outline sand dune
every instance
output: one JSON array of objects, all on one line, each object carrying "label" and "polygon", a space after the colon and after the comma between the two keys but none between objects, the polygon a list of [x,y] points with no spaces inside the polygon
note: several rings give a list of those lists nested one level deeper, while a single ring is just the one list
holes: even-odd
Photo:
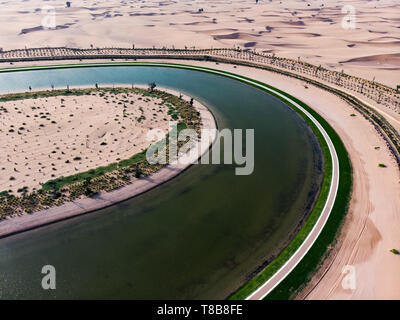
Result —
[{"label": "sand dune", "polygon": [[390,54],[374,55],[355,58],[340,62],[343,63],[354,63],[358,64],[371,66],[372,65],[376,65],[380,66],[384,65],[387,66],[389,65],[398,68],[400,71],[400,53],[395,53],[397,54]]},{"label": "sand dune", "polygon": [[188,26],[199,26],[212,24],[216,24],[216,22],[212,21],[203,21],[199,22],[188,22],[183,24],[183,25]]},{"label": "sand dune", "polygon": [[[374,41],[368,40],[370,41],[351,41],[351,42],[356,44],[365,46],[370,47],[374,46],[377,47],[389,48],[390,47],[400,48],[400,41]],[[350,42],[350,41],[346,41],[349,42]]]},{"label": "sand dune", "polygon": [[305,23],[302,21],[284,21],[281,23],[295,26],[305,26]]},{"label": "sand dune", "polygon": [[231,33],[238,31],[238,29],[228,28],[224,29],[214,29],[198,30],[197,32],[206,34],[210,35],[214,35],[215,33],[228,32],[233,32]]},{"label": "sand dune", "polygon": [[[27,34],[33,32],[41,31],[46,29],[41,26],[37,26],[37,27],[28,28],[24,29],[22,29],[19,35]],[[55,28],[55,30],[66,29],[75,24],[76,23],[66,23],[68,24],[61,25],[57,25]]]},{"label": "sand dune", "polygon": [[374,41],[380,41],[395,40],[400,40],[400,37],[393,37],[387,36],[385,37],[379,37],[368,40],[369,41],[373,42]]},{"label": "sand dune", "polygon": [[257,42],[248,42],[244,44],[245,49],[246,48],[255,47],[257,44]]},{"label": "sand dune", "polygon": [[217,35],[213,37],[216,40],[235,39],[242,39],[247,40],[254,37],[259,37],[260,35],[251,34],[249,33],[235,32],[233,33],[227,34]]},{"label": "sand dune", "polygon": [[[400,35],[398,12],[400,4],[394,0],[381,1],[377,3],[361,0],[310,2],[294,0],[278,1],[261,1],[257,4],[250,2],[244,4],[242,0],[222,1],[218,0],[200,1],[169,1],[149,0],[144,3],[138,0],[117,2],[110,0],[100,0],[91,3],[84,0],[73,1],[71,8],[65,8],[65,1],[57,0],[44,3],[38,0],[17,1],[6,2],[0,16],[2,23],[2,31],[0,35],[0,48],[7,49],[44,46],[68,46],[87,47],[91,44],[95,47],[113,46],[122,47],[131,47],[133,43],[137,47],[194,47],[200,48],[241,46],[245,48],[253,48],[290,58],[302,57],[314,64],[339,70],[343,69],[342,61],[347,61],[371,55],[388,55],[398,53],[398,39]],[[379,81],[393,86],[400,81],[400,75],[392,74],[388,77],[386,67],[371,61],[370,66],[365,60],[362,65],[358,63],[345,63],[346,72],[371,79],[375,76]],[[357,16],[357,28],[348,30],[342,28],[341,23],[344,15],[341,11],[345,4],[355,6]],[[52,5],[56,10],[56,27],[53,31],[40,28],[43,17],[41,9],[43,5]],[[388,39],[379,40],[377,34]]]},{"label": "sand dune", "polygon": [[280,35],[295,36],[300,36],[309,38],[310,37],[319,37],[322,35],[318,33],[301,32],[285,33],[279,32]]}]

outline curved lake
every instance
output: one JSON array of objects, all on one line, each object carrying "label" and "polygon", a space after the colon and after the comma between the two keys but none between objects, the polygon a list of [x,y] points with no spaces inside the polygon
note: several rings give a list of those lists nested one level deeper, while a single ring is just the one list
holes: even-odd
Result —
[{"label": "curved lake", "polygon": [[[194,165],[176,178],[140,196],[103,210],[0,240],[0,298],[109,298],[176,299],[225,298],[242,284],[263,264],[279,252],[297,230],[319,187],[321,176],[322,159],[317,139],[300,116],[279,100],[258,89],[224,77],[197,71],[161,67],[115,66],[17,72],[0,74],[0,91],[26,90],[30,86],[35,89],[55,86],[121,83],[147,84],[154,81],[160,86],[169,87],[190,95],[208,106],[215,115],[219,128],[255,128],[255,170],[250,176],[235,176],[235,165]],[[54,265],[57,271],[57,289],[45,291],[41,287],[42,265]]]}]

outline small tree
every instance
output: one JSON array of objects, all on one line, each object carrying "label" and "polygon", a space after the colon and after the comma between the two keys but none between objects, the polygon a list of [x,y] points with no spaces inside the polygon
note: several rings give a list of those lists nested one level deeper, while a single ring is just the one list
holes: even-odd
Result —
[{"label": "small tree", "polygon": [[192,97],[190,100],[190,105],[193,106],[194,99]]},{"label": "small tree", "polygon": [[85,192],[84,190],[85,195],[89,197],[94,195],[97,193],[93,191],[91,187],[91,182],[92,182],[90,177],[88,177],[86,178],[85,179],[83,184],[84,188]]},{"label": "small tree", "polygon": [[156,83],[154,82],[150,83],[149,84],[149,88],[152,93],[156,87]]},{"label": "small tree", "polygon": [[135,178],[139,178],[141,177],[143,173],[141,169],[137,163],[135,166]]}]

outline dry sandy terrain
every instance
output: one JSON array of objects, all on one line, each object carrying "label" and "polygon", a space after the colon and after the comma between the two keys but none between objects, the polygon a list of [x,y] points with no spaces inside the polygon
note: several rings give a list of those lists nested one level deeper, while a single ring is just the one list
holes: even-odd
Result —
[{"label": "dry sandy terrain", "polygon": [[[310,286],[303,291],[299,298],[320,299],[400,299],[400,256],[392,254],[389,250],[393,248],[400,249],[400,173],[397,165],[384,142],[370,123],[360,115],[354,117],[350,116],[355,111],[352,107],[337,97],[321,89],[311,86],[305,90],[304,84],[300,81],[277,74],[251,68],[239,66],[235,68],[231,65],[192,61],[191,65],[198,65],[221,69],[240,74],[265,82],[283,90],[302,100],[319,113],[329,122],[338,133],[343,141],[349,154],[353,166],[354,176],[353,194],[350,210],[345,222],[344,228],[335,251],[319,274],[315,276]],[[356,290],[344,290],[341,283],[345,275],[341,271],[345,265],[355,266],[356,275]],[[387,164],[387,168],[378,168],[379,163]]]},{"label": "dry sandy terrain", "polygon": [[[199,48],[240,46],[264,51],[295,59],[299,57],[312,63],[359,76],[387,84],[393,87],[400,83],[400,20],[399,16],[400,4],[398,0],[294,0],[274,1],[260,0],[257,5],[255,0],[206,0],[195,1],[183,0],[100,0],[96,1],[74,0],[70,8],[66,8],[64,0],[0,0],[1,7],[0,16],[2,23],[0,34],[0,45],[4,50],[17,48],[51,46],[90,47],[118,46],[125,47],[149,47],[156,46],[195,47]],[[342,9],[346,4],[355,8],[355,29],[346,29],[342,27],[342,21],[349,13],[342,13]],[[55,10],[55,22],[53,30],[43,29],[42,22],[51,27],[51,16],[46,18],[41,9],[45,6],[53,6]]]},{"label": "dry sandy terrain", "polygon": [[25,99],[1,103],[0,118],[0,157],[1,169],[0,182],[1,190],[12,190],[16,196],[17,190],[27,186],[31,192],[34,188],[40,189],[40,183],[62,176],[67,176],[111,163],[119,160],[126,159],[148,147],[152,143],[145,138],[148,130],[152,128],[158,128],[167,133],[171,117],[167,113],[168,107],[161,104],[161,99],[146,97],[139,94],[130,93],[126,94],[115,94],[108,92],[102,96],[98,93],[81,96],[62,96],[34,99]]}]

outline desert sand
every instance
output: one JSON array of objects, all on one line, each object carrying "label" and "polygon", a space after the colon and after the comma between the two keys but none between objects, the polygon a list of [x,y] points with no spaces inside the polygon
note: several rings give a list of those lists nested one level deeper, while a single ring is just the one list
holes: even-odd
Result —
[{"label": "desert sand", "polygon": [[[199,48],[239,46],[243,48],[255,49],[288,58],[301,59],[328,68],[380,82],[394,87],[400,83],[400,55],[399,2],[395,0],[369,1],[365,0],[296,0],[274,1],[260,0],[256,5],[255,1],[232,0],[228,1],[212,0],[205,1],[169,0],[130,1],[102,0],[95,1],[79,0],[71,1],[71,7],[67,9],[65,1],[57,0],[48,1],[32,0],[3,0],[0,15],[2,30],[0,34],[0,46],[5,50],[29,47],[58,46],[79,47],[147,47],[194,47]],[[343,7],[351,5],[355,11],[355,29],[344,28],[341,23],[350,12],[342,12]],[[52,6],[55,11],[49,11],[44,6]],[[53,29],[43,28],[42,22],[47,25]]]},{"label": "desert sand", "polygon": [[25,99],[0,103],[0,138],[2,142],[0,149],[1,173],[0,184],[4,190],[11,190],[15,196],[25,187],[30,191],[40,189],[40,185],[51,179],[75,174],[125,159],[146,149],[153,142],[146,140],[146,135],[149,129],[158,128],[168,133],[170,117],[167,113],[169,108],[162,104],[160,98],[145,97],[140,94],[131,93],[121,94],[94,92],[90,95],[74,96],[61,96],[33,99]]}]

